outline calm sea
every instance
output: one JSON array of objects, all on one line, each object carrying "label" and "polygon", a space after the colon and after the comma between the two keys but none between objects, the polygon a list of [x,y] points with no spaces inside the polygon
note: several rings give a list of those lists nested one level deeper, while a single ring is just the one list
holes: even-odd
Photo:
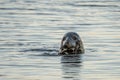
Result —
[{"label": "calm sea", "polygon": [[[120,0],[0,0],[0,80],[120,80]],[[65,33],[70,31],[77,32],[81,37],[83,41],[85,49],[85,54],[81,55],[67,56],[57,56],[60,45],[61,39]]]}]

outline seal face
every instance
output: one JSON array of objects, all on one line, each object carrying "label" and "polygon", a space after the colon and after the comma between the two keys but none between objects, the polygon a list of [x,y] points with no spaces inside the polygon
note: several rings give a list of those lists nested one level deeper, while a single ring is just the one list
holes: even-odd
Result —
[{"label": "seal face", "polygon": [[78,34],[74,32],[69,32],[65,34],[62,39],[60,48],[59,53],[60,55],[69,54],[79,54],[84,53],[84,49],[82,41]]}]

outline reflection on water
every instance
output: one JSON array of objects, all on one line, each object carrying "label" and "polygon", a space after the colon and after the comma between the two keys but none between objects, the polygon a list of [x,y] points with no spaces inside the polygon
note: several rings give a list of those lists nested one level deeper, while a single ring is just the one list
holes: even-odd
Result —
[{"label": "reflection on water", "polygon": [[81,59],[82,53],[81,55],[79,54],[75,54],[71,55],[63,55],[61,59],[61,62],[64,63],[81,63]]},{"label": "reflection on water", "polygon": [[67,79],[76,80],[81,80],[80,75],[82,73],[80,73],[82,61],[81,60],[81,55],[65,55],[67,56],[63,56],[61,57],[62,67],[62,73],[63,79]]}]

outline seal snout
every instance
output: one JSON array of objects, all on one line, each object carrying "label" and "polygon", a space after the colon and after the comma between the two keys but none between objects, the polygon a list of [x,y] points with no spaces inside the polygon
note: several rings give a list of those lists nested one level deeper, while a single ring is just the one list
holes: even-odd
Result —
[{"label": "seal snout", "polygon": [[67,37],[63,42],[63,48],[68,48],[66,49],[74,48],[76,44],[75,43],[70,37]]}]

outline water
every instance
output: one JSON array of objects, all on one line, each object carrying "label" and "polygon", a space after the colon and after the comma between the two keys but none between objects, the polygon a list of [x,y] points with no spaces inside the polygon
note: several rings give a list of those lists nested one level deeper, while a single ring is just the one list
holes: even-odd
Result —
[{"label": "water", "polygon": [[[0,80],[57,80],[120,80],[120,0],[0,0]],[[64,34],[70,31],[77,32],[81,37],[83,41],[85,49],[85,54],[77,56],[59,56],[57,55],[59,48],[61,39]]]}]

